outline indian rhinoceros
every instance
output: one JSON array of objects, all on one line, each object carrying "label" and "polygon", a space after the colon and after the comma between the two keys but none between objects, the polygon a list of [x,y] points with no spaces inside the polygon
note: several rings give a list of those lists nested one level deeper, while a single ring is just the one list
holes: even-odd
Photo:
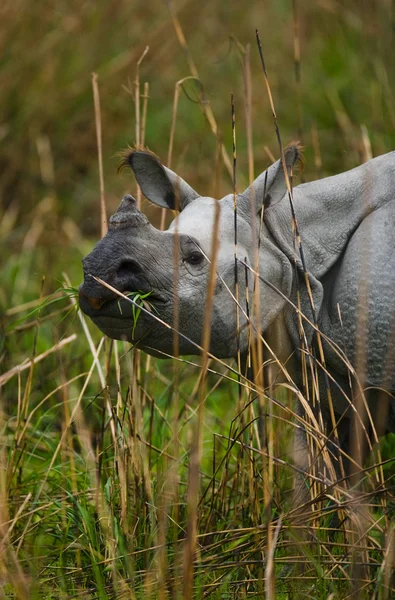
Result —
[{"label": "indian rhinoceros", "polygon": [[[202,196],[148,151],[130,150],[122,163],[131,167],[144,195],[153,203],[164,208],[181,210],[166,232],[157,230],[138,209],[132,195],[125,196],[111,219],[108,232],[83,262],[85,278],[80,290],[80,307],[105,334],[114,339],[124,339],[155,356],[172,355],[175,334],[162,323],[173,324],[176,304],[180,354],[199,354],[201,346],[216,212],[219,208],[216,278],[211,312],[210,353],[220,358],[246,356],[251,333],[269,339],[273,353],[286,367],[296,385],[302,385],[301,359],[309,347],[319,372],[318,385],[321,390],[321,407],[329,419],[327,401],[329,385],[336,417],[340,418],[344,449],[348,450],[347,439],[352,408],[350,401],[354,375],[351,365],[358,367],[374,421],[382,433],[395,430],[395,410],[391,393],[395,391],[395,152],[375,158],[348,172],[294,187],[292,195],[303,255],[295,238],[295,221],[292,217],[290,191],[284,168],[290,173],[300,157],[299,144],[291,144],[282,158],[268,168],[240,195],[229,194],[220,200]],[[151,310],[141,311],[137,323],[130,303],[114,292],[147,292]],[[251,305],[258,284],[260,317],[248,316],[245,300],[247,290]],[[235,300],[236,264],[238,285],[238,304]],[[325,363],[317,347],[319,334]],[[235,222],[237,226],[237,255],[235,259]],[[250,318],[253,327],[245,326]]]}]

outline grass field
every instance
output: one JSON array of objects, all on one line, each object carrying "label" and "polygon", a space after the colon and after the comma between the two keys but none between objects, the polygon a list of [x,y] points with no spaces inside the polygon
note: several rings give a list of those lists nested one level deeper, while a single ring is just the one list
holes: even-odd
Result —
[{"label": "grass field", "polygon": [[[386,600],[395,597],[394,492],[395,436],[388,436],[370,457],[357,492],[341,484],[331,485],[313,469],[308,501],[299,509],[293,501],[295,467],[292,458],[295,396],[284,387],[260,393],[238,374],[235,361],[211,361],[207,372],[200,357],[160,361],[106,338],[78,311],[76,289],[82,280],[81,259],[100,238],[100,179],[92,75],[96,72],[100,97],[104,194],[108,214],[113,213],[125,191],[138,195],[134,180],[125,172],[117,174],[120,150],[135,143],[145,144],[202,193],[221,196],[232,191],[231,92],[235,99],[237,139],[237,179],[240,190],[280,154],[255,38],[255,29],[259,28],[282,141],[302,140],[306,165],[298,178],[308,181],[345,170],[395,148],[394,67],[395,8],[390,0],[248,1],[234,5],[216,0],[127,2],[123,0],[104,2],[3,0],[0,10],[0,241],[1,263],[0,310],[0,598],[24,599],[229,599],[247,598],[332,600],[345,598]],[[143,200],[143,210],[158,227],[162,213]]]}]

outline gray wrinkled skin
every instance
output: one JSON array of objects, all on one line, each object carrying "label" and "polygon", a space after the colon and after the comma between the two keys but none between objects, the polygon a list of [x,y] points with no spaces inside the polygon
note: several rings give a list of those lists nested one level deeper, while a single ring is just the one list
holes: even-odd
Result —
[{"label": "gray wrinkled skin", "polygon": [[[365,374],[365,384],[395,391],[395,315],[394,311],[395,263],[395,151],[345,173],[296,187],[292,193],[318,322],[321,331],[344,351],[348,359]],[[137,209],[133,197],[126,196],[112,219],[108,233],[83,261],[85,278],[80,290],[80,307],[106,335],[116,339],[125,339],[153,355],[173,354],[173,332],[157,322],[151,314],[141,314],[134,332],[131,305],[95,281],[92,276],[99,277],[120,291],[152,291],[149,301],[154,314],[170,325],[174,323],[174,305],[179,305],[180,354],[199,354],[204,320],[216,200],[201,196],[148,152],[133,151],[124,162],[132,168],[145,196],[160,206],[174,209],[178,205],[182,210],[166,232],[156,230]],[[297,350],[300,346],[297,317],[287,298],[296,304],[296,289],[300,290],[302,311],[312,321],[313,317],[303,278],[302,266],[299,254],[295,270],[291,211],[282,164],[278,161],[256,179],[253,185],[237,197],[238,219],[237,224],[238,258],[254,267],[262,203],[265,207],[259,247],[260,300],[259,328],[269,336],[272,348],[282,360],[295,356],[287,365],[298,384],[300,369]],[[234,357],[237,352],[235,289],[234,226],[233,194],[219,201],[219,247],[215,293],[211,318],[210,352],[221,358]],[[325,353],[328,370],[350,396],[347,367],[330,344],[325,342]],[[240,309],[240,348],[245,354],[248,344],[245,311],[245,267],[238,263]],[[340,416],[348,405],[341,392],[334,386],[335,411]],[[288,170],[300,158],[297,145],[287,148],[285,159]],[[395,430],[391,400],[390,411],[383,430]],[[315,345],[314,330],[306,324],[306,341]],[[254,276],[250,273],[248,280],[249,298],[253,297]],[[372,395],[371,405],[380,419],[376,393]]]}]

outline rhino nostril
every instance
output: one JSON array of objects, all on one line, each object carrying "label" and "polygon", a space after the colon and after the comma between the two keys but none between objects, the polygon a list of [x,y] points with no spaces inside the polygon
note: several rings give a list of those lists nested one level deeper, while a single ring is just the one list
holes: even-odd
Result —
[{"label": "rhino nostril", "polygon": [[119,277],[121,277],[138,274],[142,272],[142,269],[138,263],[134,260],[130,259],[131,260],[126,260],[121,263],[117,271],[118,278]]},{"label": "rhino nostril", "polygon": [[88,298],[88,301],[90,305],[94,310],[98,310],[105,304],[105,300],[103,298],[99,297],[100,298]]},{"label": "rhino nostril", "polygon": [[95,310],[99,310],[106,302],[106,300],[99,296],[100,297],[91,297],[86,294],[81,288],[79,291],[80,300],[85,299],[89,304],[91,308]]}]

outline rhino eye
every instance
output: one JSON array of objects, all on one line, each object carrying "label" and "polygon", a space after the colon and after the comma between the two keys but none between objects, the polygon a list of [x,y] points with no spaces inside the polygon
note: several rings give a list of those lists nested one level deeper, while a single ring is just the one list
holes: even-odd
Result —
[{"label": "rhino eye", "polygon": [[195,252],[191,252],[185,259],[185,262],[192,265],[197,265],[201,263],[203,261],[204,257],[202,253],[198,251],[193,251]]}]

